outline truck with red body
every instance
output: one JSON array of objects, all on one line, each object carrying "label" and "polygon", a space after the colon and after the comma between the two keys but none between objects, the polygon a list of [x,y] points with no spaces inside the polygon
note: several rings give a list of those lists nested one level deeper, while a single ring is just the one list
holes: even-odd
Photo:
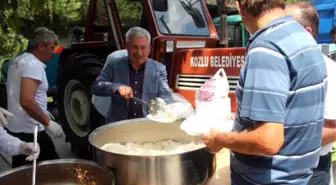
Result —
[{"label": "truck with red body", "polygon": [[[194,104],[195,91],[220,68],[224,68],[229,78],[232,110],[236,110],[234,92],[239,78],[240,68],[243,64],[245,59],[245,48],[227,48],[227,41],[225,37],[226,29],[226,15],[224,10],[221,16],[221,27],[219,36],[213,23],[205,2],[201,0],[90,0],[83,42],[73,44],[69,47],[63,49],[59,61],[59,67],[57,85],[57,101],[60,121],[66,134],[66,140],[72,143],[72,148],[77,150],[82,156],[90,150],[87,137],[91,130],[97,127],[99,118],[96,111],[91,103],[91,94],[90,90],[91,84],[99,74],[102,69],[108,55],[115,50],[125,49],[125,34],[128,29],[135,26],[139,26],[148,30],[152,38],[151,44],[152,50],[149,57],[165,65],[167,69],[169,84],[171,89],[187,98],[190,103]],[[124,6],[130,8],[135,15],[132,19],[123,15],[121,10]]]}]

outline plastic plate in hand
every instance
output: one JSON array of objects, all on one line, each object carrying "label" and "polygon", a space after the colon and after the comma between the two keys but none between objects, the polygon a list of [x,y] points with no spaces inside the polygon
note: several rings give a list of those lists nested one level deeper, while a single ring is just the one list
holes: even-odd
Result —
[{"label": "plastic plate in hand", "polygon": [[232,130],[234,120],[228,120],[209,118],[203,117],[195,115],[188,118],[181,123],[180,128],[180,129],[184,131],[189,135],[195,136],[203,134],[209,132],[211,128],[216,128],[223,132],[228,132]]},{"label": "plastic plate in hand", "polygon": [[169,111],[166,112],[159,116],[154,116],[150,114],[147,115],[147,118],[151,120],[156,122],[167,123],[172,123],[176,121],[177,119],[177,113]]}]

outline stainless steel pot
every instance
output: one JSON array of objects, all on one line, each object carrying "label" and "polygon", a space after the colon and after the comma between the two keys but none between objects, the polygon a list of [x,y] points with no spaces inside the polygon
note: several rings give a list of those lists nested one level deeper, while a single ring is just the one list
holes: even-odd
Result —
[{"label": "stainless steel pot", "polygon": [[159,123],[143,118],[128,120],[108,124],[98,128],[91,133],[89,137],[89,143],[93,146],[94,154],[94,160],[110,168],[113,172],[116,178],[116,185],[195,185],[206,184],[213,175],[216,168],[216,164],[215,155],[209,152],[205,146],[201,148],[192,151],[179,154],[154,156],[150,155],[148,156],[126,155],[113,152],[108,152],[101,149],[103,145],[113,142],[117,143],[134,142],[153,142],[168,139],[183,141],[201,141],[200,136],[189,136],[180,130],[180,120],[173,123]]},{"label": "stainless steel pot", "polygon": [[[52,160],[39,163],[36,167],[36,185],[115,185],[114,175],[109,169],[101,165],[94,162],[84,160],[74,159],[62,159],[58,160]],[[32,185],[32,166],[30,165],[17,168],[4,172],[0,174],[0,185]]]}]

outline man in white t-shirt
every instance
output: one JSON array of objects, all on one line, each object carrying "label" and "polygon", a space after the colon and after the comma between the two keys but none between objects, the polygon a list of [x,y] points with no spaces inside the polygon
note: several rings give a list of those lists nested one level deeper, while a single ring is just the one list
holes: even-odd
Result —
[{"label": "man in white t-shirt", "polygon": [[[37,28],[34,32],[28,44],[28,48],[26,52],[17,57],[9,67],[7,83],[7,89],[8,109],[14,116],[8,117],[8,133],[26,142],[32,142],[34,137],[34,129],[37,124],[38,128],[38,144],[39,142],[41,152],[38,161],[50,160],[59,158],[52,140],[49,135],[50,135],[56,138],[62,137],[63,131],[61,127],[50,118],[47,109],[47,96],[48,84],[46,74],[45,72],[46,64],[52,56],[58,39],[54,32],[46,28]],[[13,156],[12,168],[27,164],[23,155]]]},{"label": "man in white t-shirt", "polygon": [[[322,146],[320,152],[320,157],[318,167],[314,169],[313,175],[310,181],[309,180],[309,185],[329,185],[331,177],[330,175],[331,163],[331,151],[333,142],[336,140],[336,72],[336,63],[332,60],[325,56],[324,57],[325,61],[327,70],[328,80],[328,84],[325,103],[325,110],[324,117],[325,123],[322,132]],[[314,7],[307,2],[300,2],[298,3],[292,4],[287,8],[287,12],[295,18],[307,31],[311,33],[314,38],[317,38],[319,20],[317,12]]]}]

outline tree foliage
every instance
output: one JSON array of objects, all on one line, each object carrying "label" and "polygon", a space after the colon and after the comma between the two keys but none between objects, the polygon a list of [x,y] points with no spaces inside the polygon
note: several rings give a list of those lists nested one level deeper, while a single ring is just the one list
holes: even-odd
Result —
[{"label": "tree foliage", "polygon": [[[84,25],[87,13],[88,5],[90,0],[0,0],[5,1],[0,4],[0,62],[6,57],[10,57],[25,49],[27,45],[27,39],[32,33],[34,29],[40,26],[44,26],[54,31],[58,36],[63,37],[67,36],[67,34],[74,25]],[[133,22],[138,20],[142,13],[140,2],[125,0],[116,0],[117,5],[121,20],[124,23],[133,24]],[[104,2],[103,0],[99,0],[99,2]]]},{"label": "tree foliage", "polygon": [[[25,49],[27,45],[27,39],[31,34],[34,29],[40,26],[44,26],[49,28],[56,32],[61,37],[66,36],[72,25],[84,24],[86,17],[88,5],[90,0],[1,0],[0,7],[0,62],[5,57],[10,57]],[[121,20],[122,20],[123,26],[128,27],[128,24],[134,25],[134,21],[139,21],[141,16],[141,8],[139,1],[121,0],[116,0],[117,5]],[[300,0],[287,0],[288,4]],[[227,0],[227,2],[233,2],[236,0]],[[212,1],[216,2],[216,0],[206,0],[208,1]]]},{"label": "tree foliage", "polygon": [[89,0],[2,0],[0,7],[0,57],[9,57],[16,54],[26,48],[27,42],[27,37],[29,37],[34,29],[40,26],[45,26],[55,31],[59,36],[66,35],[69,23],[78,22],[85,18],[85,16],[87,9]]},{"label": "tree foliage", "polygon": [[127,27],[127,25],[137,25],[140,20],[142,12],[142,6],[140,2],[124,0],[117,0],[116,3],[120,16],[120,20],[123,26]]}]

